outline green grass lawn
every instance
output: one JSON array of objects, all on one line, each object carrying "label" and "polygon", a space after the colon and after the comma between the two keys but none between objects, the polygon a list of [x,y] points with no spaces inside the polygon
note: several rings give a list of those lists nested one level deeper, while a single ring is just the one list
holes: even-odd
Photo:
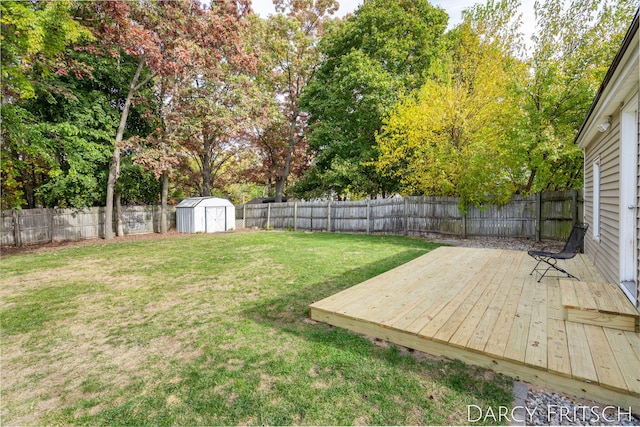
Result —
[{"label": "green grass lawn", "polygon": [[378,345],[364,337],[308,319],[308,305],[422,255],[436,247],[422,240],[393,236],[371,236],[318,233],[256,232],[190,236],[128,242],[99,242],[78,247],[3,257],[0,261],[2,284],[0,291],[1,351],[1,424],[166,425],[335,425],[374,424],[378,425],[467,424],[467,404],[496,407],[511,404],[511,379],[454,362],[424,357],[390,345]]}]

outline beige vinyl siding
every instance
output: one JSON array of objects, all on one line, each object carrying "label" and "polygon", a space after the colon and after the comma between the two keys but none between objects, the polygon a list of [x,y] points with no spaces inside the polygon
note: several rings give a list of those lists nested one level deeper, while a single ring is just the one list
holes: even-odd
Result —
[{"label": "beige vinyl siding", "polygon": [[599,239],[594,238],[593,234],[590,230],[585,240],[585,250],[607,281],[613,283],[619,283],[619,191],[620,169],[620,116],[618,112],[612,119],[611,128],[607,131],[597,135],[590,145],[586,147],[585,154],[585,221],[593,228],[593,163],[599,156],[600,162],[600,234]]},{"label": "beige vinyl siding", "polygon": [[[637,170],[638,177],[637,181],[636,202],[636,227],[637,247],[636,245],[638,264],[637,262],[638,270],[636,277],[636,286],[637,294],[636,296],[637,306],[640,307],[640,238],[640,167],[638,167]],[[637,164],[640,165],[640,97],[638,97],[638,149],[637,151],[638,155]]]}]

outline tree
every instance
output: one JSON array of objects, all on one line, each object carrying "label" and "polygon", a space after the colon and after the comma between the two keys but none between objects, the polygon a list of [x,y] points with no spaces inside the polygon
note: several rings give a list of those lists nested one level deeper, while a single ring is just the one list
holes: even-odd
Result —
[{"label": "tree", "polygon": [[505,203],[515,190],[512,174],[519,169],[513,157],[508,132],[520,109],[510,92],[510,68],[515,65],[501,46],[501,39],[474,32],[468,15],[465,22],[447,34],[444,55],[431,66],[433,75],[416,94],[411,94],[401,101],[387,120],[377,139],[381,154],[376,165],[380,172],[399,180],[402,194],[459,196],[462,210],[470,203],[478,205],[487,202]]},{"label": "tree", "polygon": [[102,40],[106,48],[115,56],[125,53],[138,57],[138,68],[130,78],[129,90],[123,106],[116,135],[107,185],[105,239],[113,238],[112,223],[115,185],[118,177],[120,161],[120,151],[129,112],[135,94],[157,75],[180,75],[204,64],[213,69],[219,67],[223,60],[235,62],[241,57],[236,52],[241,17],[249,11],[247,0],[221,0],[211,3],[211,10],[205,10],[198,1],[180,0],[171,2],[153,1],[141,3],[131,3],[123,1],[99,2],[93,4],[100,22],[95,28],[96,37]]},{"label": "tree", "polygon": [[563,0],[548,0],[535,4],[538,31],[532,39],[533,47],[528,67],[532,71],[520,84],[524,114],[517,126],[520,130],[517,137],[523,145],[521,151],[526,160],[527,174],[521,188],[522,193],[577,188],[582,187],[582,151],[572,142],[588,110],[592,100],[620,44],[628,25],[629,17],[633,15],[638,2],[631,0],[573,0],[566,8]]},{"label": "tree", "polygon": [[[3,145],[3,207],[79,207],[104,205],[106,181],[115,128],[119,114],[117,107],[123,99],[127,82],[122,79],[123,71],[137,66],[126,56],[119,58],[97,56],[84,50],[93,46],[91,42],[66,51],[64,62],[82,64],[88,74],[79,76],[74,73],[51,74],[41,78],[35,86],[35,97],[17,100],[2,106],[3,125],[2,129]],[[145,103],[140,99],[137,106],[132,109],[130,129],[139,134],[144,134],[149,131],[149,120],[143,116],[150,93],[143,92]]]},{"label": "tree", "polygon": [[261,165],[267,172],[268,179],[275,182],[275,202],[282,201],[285,185],[292,172],[299,176],[300,170],[307,166],[306,143],[305,135],[308,115],[301,109],[299,100],[302,92],[314,75],[320,60],[320,53],[317,47],[330,15],[334,13],[338,5],[335,0],[275,0],[276,10],[281,13],[271,16],[265,21],[258,19],[254,21],[254,37],[260,37],[258,41],[261,50],[262,72],[259,80],[264,91],[269,93],[275,106],[273,111],[268,114],[266,123],[257,123],[254,127],[253,141],[261,155],[262,161]]},{"label": "tree", "polygon": [[170,132],[169,136],[182,155],[180,159],[180,170],[188,179],[192,187],[192,192],[202,196],[210,196],[217,180],[223,170],[223,166],[248,145],[245,132],[255,113],[254,101],[258,99],[255,86],[248,76],[241,74],[240,70],[229,66],[224,73],[218,69],[214,75],[205,69],[196,69],[196,74],[184,84],[177,84],[173,93],[174,108],[166,117],[166,124]]},{"label": "tree", "polygon": [[36,97],[36,86],[41,83],[42,78],[54,73],[67,73],[74,63],[65,63],[63,56],[65,49],[76,42],[93,38],[91,32],[73,18],[76,3],[69,0],[42,0],[33,2],[15,1],[0,1],[0,42],[2,70],[2,104],[9,102]]},{"label": "tree", "polygon": [[403,193],[450,195],[460,196],[462,208],[468,203],[505,202],[513,193],[526,194],[541,191],[581,188],[582,182],[582,155],[573,140],[623,35],[635,7],[628,0],[619,2],[575,0],[565,8],[563,0],[553,0],[535,4],[540,32],[533,39],[533,48],[528,52],[522,43],[516,11],[519,1],[502,0],[474,6],[465,11],[463,24],[448,34],[441,60],[432,62],[430,81],[416,94],[403,100],[394,111],[378,139],[382,153],[377,167],[380,172],[400,180]]},{"label": "tree", "polygon": [[298,194],[312,196],[362,197],[395,192],[398,184],[379,174],[375,167],[377,152],[375,136],[381,127],[383,118],[403,94],[421,86],[425,73],[434,57],[439,39],[446,27],[447,15],[443,10],[433,7],[425,0],[366,0],[354,15],[328,30],[320,45],[324,60],[302,96],[301,105],[310,115],[309,143],[314,157],[311,169],[296,187]]},{"label": "tree", "polygon": [[0,170],[2,185],[2,208],[36,207],[36,188],[57,162],[51,149],[51,141],[46,135],[53,133],[68,134],[69,127],[54,129],[40,122],[24,105],[25,101],[47,91],[49,82],[59,74],[63,75],[71,71],[81,75],[84,71],[73,62],[65,61],[64,53],[66,48],[76,42],[91,39],[91,32],[73,19],[76,4],[71,1],[40,1],[36,2],[6,1],[0,2],[0,54],[2,71],[0,98],[2,121],[2,154],[0,158]]},{"label": "tree", "polygon": [[161,101],[161,106],[158,110],[157,124],[155,129],[144,138],[135,136],[127,140],[126,148],[133,153],[132,158],[135,164],[142,167],[153,174],[156,180],[161,179],[161,200],[160,233],[165,234],[168,230],[168,205],[170,176],[180,162],[179,156],[180,154],[179,147],[174,138],[171,137],[171,130],[167,124],[167,117],[175,108],[175,97],[170,96],[173,78],[165,76],[158,78],[155,87]]}]

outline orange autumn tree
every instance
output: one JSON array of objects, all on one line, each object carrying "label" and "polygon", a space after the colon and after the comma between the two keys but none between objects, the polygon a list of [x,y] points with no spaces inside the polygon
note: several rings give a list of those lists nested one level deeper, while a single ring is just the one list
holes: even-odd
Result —
[{"label": "orange autumn tree", "polygon": [[[234,61],[236,56],[241,56],[239,39],[242,19],[250,10],[250,2],[246,0],[215,0],[208,9],[196,0],[187,0],[131,2],[119,0],[92,3],[97,23],[93,29],[96,38],[101,40],[106,51],[115,56],[125,53],[138,59],[138,67],[130,79],[129,90],[121,109],[120,121],[116,134],[107,187],[105,218],[105,239],[113,238],[113,215],[114,197],[120,166],[120,155],[130,108],[137,92],[155,78],[161,76],[170,76],[177,79],[190,73],[194,68],[215,67],[225,61]],[[122,231],[117,227],[118,235]]]}]

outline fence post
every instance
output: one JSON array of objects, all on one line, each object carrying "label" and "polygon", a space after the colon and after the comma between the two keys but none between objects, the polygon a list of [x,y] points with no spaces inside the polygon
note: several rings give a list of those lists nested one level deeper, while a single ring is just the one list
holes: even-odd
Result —
[{"label": "fence post", "polygon": [[462,238],[465,239],[466,239],[467,235],[467,214],[468,213],[464,212],[462,214]]},{"label": "fence post", "polygon": [[404,231],[404,235],[409,235],[408,226],[408,202],[407,198],[404,198],[404,214],[403,223]]},{"label": "fence post", "polygon": [[271,203],[267,203],[267,216],[266,229],[270,229],[271,228],[270,221],[270,209]]},{"label": "fence post", "polygon": [[19,218],[18,211],[14,209],[12,212],[14,231],[14,245],[18,247],[22,246],[21,232],[19,222]]},{"label": "fence post", "polygon": [[542,201],[541,194],[539,191],[536,195],[535,207],[536,215],[535,223],[536,237],[536,241],[540,241],[541,239],[541,232],[542,210]]},{"label": "fence post", "polygon": [[50,237],[49,241],[52,242],[54,241],[54,234],[55,228],[54,230],[55,222],[54,217],[55,213],[55,209],[51,208],[49,211],[50,215],[49,216],[49,225]]},{"label": "fence post", "polygon": [[369,200],[367,200],[366,207],[366,234],[370,234],[370,204]]},{"label": "fence post", "polygon": [[572,199],[572,226],[576,224],[578,221],[578,190],[573,190],[571,191]]},{"label": "fence post", "polygon": [[297,231],[297,202],[294,202],[294,231]]},{"label": "fence post", "polygon": [[327,232],[331,232],[331,201],[328,201],[327,210],[328,211],[327,218]]}]

